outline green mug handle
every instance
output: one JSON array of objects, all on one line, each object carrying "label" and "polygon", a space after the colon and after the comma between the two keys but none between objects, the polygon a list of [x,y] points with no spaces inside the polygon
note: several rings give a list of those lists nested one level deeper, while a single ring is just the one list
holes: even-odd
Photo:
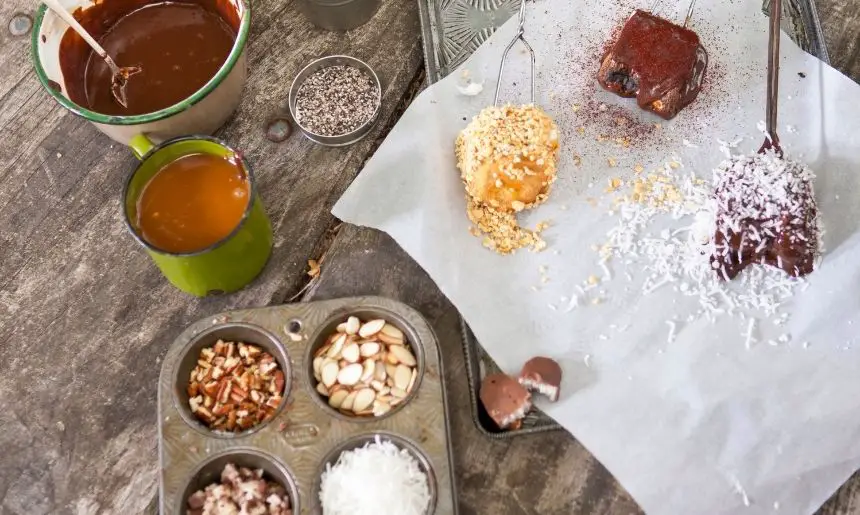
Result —
[{"label": "green mug handle", "polygon": [[139,160],[143,160],[143,157],[154,148],[154,144],[145,134],[141,133],[134,136],[129,140],[128,144],[135,156]]}]

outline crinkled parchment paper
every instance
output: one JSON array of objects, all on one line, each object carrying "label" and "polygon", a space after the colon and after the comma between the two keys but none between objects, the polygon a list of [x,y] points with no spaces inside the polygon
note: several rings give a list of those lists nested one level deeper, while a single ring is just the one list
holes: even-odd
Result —
[{"label": "crinkled parchment paper", "polygon": [[[566,428],[606,466],[647,512],[668,514],[807,513],[814,511],[860,464],[860,261],[860,235],[857,231],[860,202],[860,87],[782,38],[780,134],[790,156],[804,160],[817,172],[816,193],[826,230],[824,262],[782,311],[791,315],[783,327],[762,316],[752,345],[745,345],[746,320],[724,315],[714,322],[684,318],[698,309],[698,301],[667,286],[645,296],[638,265],[616,260],[609,264],[614,279],[599,284],[603,302],[569,309],[565,302],[588,275],[601,274],[592,245],[601,245],[617,221],[601,198],[609,178],[630,179],[637,163],[650,170],[670,160],[684,163],[677,173],[693,172],[710,182],[710,172],[724,157],[717,140],[738,142],[736,152],[755,152],[763,139],[757,125],[764,117],[767,21],[756,1],[699,0],[691,27],[698,32],[711,56],[708,83],[698,100],[669,123],[637,110],[633,102],[599,91],[594,76],[603,44],[632,11],[634,5],[580,0],[541,0],[529,6],[526,34],[537,54],[537,100],[559,123],[563,139],[559,178],[548,203],[520,218],[526,227],[548,219],[547,251],[498,257],[471,234],[453,151],[456,133],[482,108],[491,103],[501,51],[516,30],[510,21],[458,71],[426,91],[415,101],[333,211],[344,221],[385,230],[429,273],[464,316],[487,351],[504,370],[515,374],[526,359],[541,354],[558,358],[566,372],[560,402],[540,406]],[[527,57],[519,45],[510,56],[503,88],[504,99],[513,102],[528,101]],[[633,135],[628,147],[613,141],[613,119],[626,112],[624,134]],[[459,92],[466,69],[472,81],[485,83],[482,93],[470,97]],[[660,13],[681,21],[686,3]],[[669,320],[678,320],[671,338]]]}]

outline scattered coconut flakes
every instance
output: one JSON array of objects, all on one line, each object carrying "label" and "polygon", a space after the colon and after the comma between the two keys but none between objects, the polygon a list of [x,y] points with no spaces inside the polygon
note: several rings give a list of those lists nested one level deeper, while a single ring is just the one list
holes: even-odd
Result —
[{"label": "scattered coconut flakes", "polygon": [[399,448],[390,441],[383,441],[377,435],[374,441],[360,448],[342,453],[333,467],[328,463],[322,476],[319,496],[323,512],[327,515],[424,515],[431,501],[428,479],[416,459],[408,450]]},{"label": "scattered coconut flakes", "polygon": [[753,332],[755,328],[757,320],[754,318],[749,318],[747,330],[745,337],[745,347],[748,351],[751,347],[751,344],[755,341],[753,337]]},{"label": "scattered coconut flakes", "polygon": [[752,504],[745,490],[738,479],[733,475],[731,478],[732,483],[735,493],[741,495],[744,506],[748,507]]},{"label": "scattered coconut flakes", "polygon": [[465,86],[457,85],[457,89],[462,95],[469,96],[475,96],[479,94],[483,91],[483,83],[469,81]]},{"label": "scattered coconut flakes", "polygon": [[669,332],[667,338],[667,343],[673,343],[675,339],[677,326],[676,322],[670,320],[665,322],[669,328]]},{"label": "scattered coconut flakes", "polygon": [[[685,295],[699,298],[699,309],[686,319],[690,322],[702,317],[712,322],[722,315],[735,316],[747,322],[746,347],[753,342],[751,329],[757,322],[756,316],[774,317],[781,306],[792,297],[797,287],[809,286],[802,278],[792,278],[777,268],[766,266],[749,266],[733,281],[721,281],[711,268],[710,261],[714,246],[712,239],[716,225],[716,204],[712,186],[694,174],[681,172],[682,162],[674,159],[646,176],[637,177],[625,185],[619,184],[614,203],[619,223],[607,233],[608,241],[600,248],[605,255],[619,257],[624,264],[641,271],[640,279],[643,293],[647,295],[669,285]],[[667,217],[683,225],[669,231],[661,231],[660,237],[651,236],[648,231],[652,224]],[[735,147],[742,139],[730,142],[719,142],[726,148]],[[626,269],[623,276],[632,283],[634,278]],[[781,314],[778,319],[782,324],[787,320],[788,314]]]}]

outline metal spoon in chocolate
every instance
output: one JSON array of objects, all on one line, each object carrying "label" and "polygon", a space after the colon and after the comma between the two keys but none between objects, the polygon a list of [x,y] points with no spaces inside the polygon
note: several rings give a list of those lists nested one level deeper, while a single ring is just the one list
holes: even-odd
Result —
[{"label": "metal spoon in chocolate", "polygon": [[777,132],[777,109],[779,78],[779,61],[780,27],[782,10],[781,6],[782,0],[772,0],[770,12],[767,81],[766,120],[766,138],[758,152],[763,154],[770,149],[782,158],[782,153]]},{"label": "metal spoon in chocolate", "polygon": [[112,74],[112,94],[115,100],[124,108],[128,107],[126,88],[130,77],[142,71],[139,66],[119,67],[103,48],[70,13],[60,4],[59,0],[43,0],[45,4],[83,38],[86,43],[105,61],[111,70]]}]

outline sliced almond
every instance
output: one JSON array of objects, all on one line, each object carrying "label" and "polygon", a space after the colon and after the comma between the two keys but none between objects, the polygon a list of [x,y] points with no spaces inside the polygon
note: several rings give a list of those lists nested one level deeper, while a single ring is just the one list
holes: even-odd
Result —
[{"label": "sliced almond", "polygon": [[390,336],[380,332],[377,336],[378,340],[389,345],[404,345],[405,341],[402,339]]},{"label": "sliced almond", "polygon": [[319,356],[313,359],[313,370],[315,375],[319,375],[320,373],[321,368],[324,361],[324,357]]},{"label": "sliced almond", "polygon": [[361,382],[365,382],[369,381],[373,378],[376,367],[376,362],[372,360],[365,360],[363,363],[363,371],[362,375],[360,379]]},{"label": "sliced almond", "polygon": [[385,383],[378,381],[373,380],[375,381],[371,381],[371,386],[374,390],[379,391],[383,388],[385,387]]},{"label": "sliced almond", "polygon": [[360,355],[365,358],[373,356],[377,354],[381,349],[380,343],[375,342],[369,342],[365,343],[362,343],[360,347]]},{"label": "sliced almond", "polygon": [[351,363],[356,363],[360,356],[360,350],[359,345],[355,343],[352,343],[347,345],[343,348],[342,355],[345,360]]},{"label": "sliced almond", "polygon": [[381,416],[385,414],[391,410],[391,407],[389,403],[384,401],[376,400],[373,404],[373,416]]},{"label": "sliced almond", "polygon": [[348,334],[353,335],[357,334],[361,325],[360,320],[354,316],[350,316],[345,324],[345,332]]},{"label": "sliced almond", "polygon": [[400,348],[397,346],[390,346],[385,358],[386,363],[392,365],[397,365],[399,362],[397,355],[391,352],[390,349],[395,348]]},{"label": "sliced almond", "polygon": [[322,366],[321,373],[322,382],[328,389],[337,381],[340,369],[337,363],[333,361],[329,361]]},{"label": "sliced almond", "polygon": [[329,396],[329,392],[328,390],[323,383],[318,383],[316,388],[317,392],[324,396],[328,397]]},{"label": "sliced almond", "polygon": [[363,365],[356,363],[347,366],[340,370],[337,376],[337,382],[342,385],[349,386],[356,385],[363,374]]},{"label": "sliced almond", "polygon": [[401,364],[397,366],[394,376],[394,382],[396,387],[405,390],[407,389],[412,376],[412,371],[407,365]]},{"label": "sliced almond", "polygon": [[327,353],[327,357],[334,359],[340,359],[341,352],[346,341],[347,336],[345,334],[341,334],[335,339]]},{"label": "sliced almond", "polygon": [[378,381],[383,381],[387,378],[387,374],[386,365],[381,361],[376,361],[375,364],[374,379]]},{"label": "sliced almond", "polygon": [[341,407],[341,406],[350,393],[345,390],[340,390],[330,395],[328,402],[330,406],[336,409]]},{"label": "sliced almond", "polygon": [[346,410],[352,410],[353,405],[354,401],[357,396],[359,392],[357,391],[351,391],[343,401],[339,409]]},{"label": "sliced almond", "polygon": [[403,398],[393,397],[390,402],[390,404],[393,408],[394,407],[398,405],[404,401],[404,399]]},{"label": "sliced almond", "polygon": [[412,370],[412,376],[408,385],[407,390],[406,388],[407,393],[411,393],[413,389],[416,382],[418,373],[417,368]]},{"label": "sliced almond", "polygon": [[389,355],[394,354],[398,361],[409,367],[414,367],[417,365],[417,361],[412,353],[407,347],[403,346],[390,346],[389,349]]},{"label": "sliced almond", "polygon": [[385,320],[380,319],[376,319],[368,322],[362,325],[359,330],[358,334],[363,338],[367,338],[371,336],[375,335],[380,332],[386,323]]},{"label": "sliced almond", "polygon": [[328,394],[332,395],[336,392],[339,391],[344,390],[348,392],[352,390],[347,386],[342,385],[342,384],[337,383],[331,387]]},{"label": "sliced almond", "polygon": [[361,389],[357,394],[354,400],[352,409],[355,413],[360,415],[372,405],[377,393],[371,389]]},{"label": "sliced almond", "polygon": [[404,338],[403,332],[397,327],[390,323],[386,323],[381,330],[381,333],[392,338],[398,339],[402,341]]},{"label": "sliced almond", "polygon": [[402,389],[395,387],[390,390],[391,395],[397,398],[404,398],[409,394],[403,389]]},{"label": "sliced almond", "polygon": [[338,333],[345,333],[347,332],[347,328],[348,326],[346,322],[339,324],[336,329]]},{"label": "sliced almond", "polygon": [[314,357],[318,357],[323,355],[327,353],[330,348],[330,344],[326,344],[317,349],[314,353]]},{"label": "sliced almond", "polygon": [[389,363],[384,364],[387,376],[393,377],[395,373],[396,369],[396,366]]}]

